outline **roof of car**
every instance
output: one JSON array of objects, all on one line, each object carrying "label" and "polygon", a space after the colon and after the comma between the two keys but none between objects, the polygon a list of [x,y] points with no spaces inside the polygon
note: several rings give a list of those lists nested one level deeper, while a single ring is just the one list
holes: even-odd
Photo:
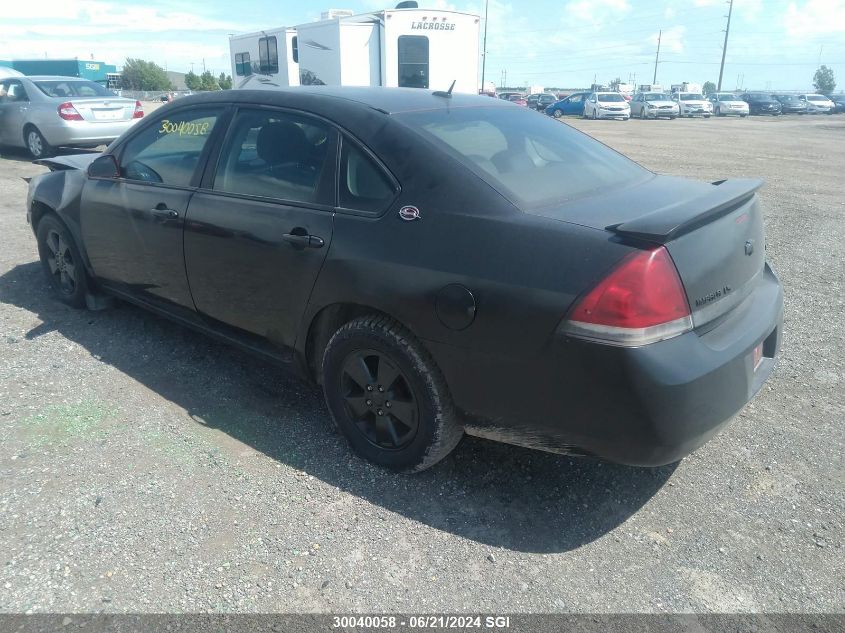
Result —
[{"label": "roof of car", "polygon": [[70,76],[46,75],[28,75],[24,78],[34,81],[53,80],[62,80],[91,81],[85,78]]},{"label": "roof of car", "polygon": [[339,100],[375,109],[388,114],[411,111],[444,109],[468,107],[515,107],[509,102],[502,99],[492,99],[485,95],[470,95],[459,93],[452,93],[451,97],[437,96],[432,89],[404,88],[305,86],[259,90],[231,90],[200,93],[181,98],[179,102],[239,102],[259,100],[264,103],[277,103],[281,105],[296,101],[305,104],[310,101],[325,103],[325,99]]}]

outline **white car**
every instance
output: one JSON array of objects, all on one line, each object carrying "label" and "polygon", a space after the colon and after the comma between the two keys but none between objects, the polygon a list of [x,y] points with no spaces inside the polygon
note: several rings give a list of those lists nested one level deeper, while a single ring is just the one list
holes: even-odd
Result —
[{"label": "white car", "polygon": [[625,120],[630,119],[631,111],[629,104],[620,93],[614,92],[594,92],[589,96],[585,102],[583,116],[587,118],[597,119],[614,118]]},{"label": "white car", "polygon": [[835,108],[835,104],[826,96],[818,94],[805,94],[798,97],[807,104],[807,113],[811,114],[824,113],[832,113]]},{"label": "white car", "polygon": [[678,104],[674,102],[668,94],[661,92],[646,92],[635,95],[630,103],[631,116],[639,116],[641,119],[665,117],[663,118],[676,119],[679,115],[679,108]]},{"label": "white car", "polygon": [[713,114],[713,106],[701,93],[678,92],[673,94],[672,99],[679,105],[679,116],[684,116],[688,117],[701,116],[708,118]]},{"label": "white car", "polygon": [[713,105],[714,113],[717,116],[737,115],[744,118],[749,115],[749,104],[733,93],[716,93],[710,96],[710,100]]}]

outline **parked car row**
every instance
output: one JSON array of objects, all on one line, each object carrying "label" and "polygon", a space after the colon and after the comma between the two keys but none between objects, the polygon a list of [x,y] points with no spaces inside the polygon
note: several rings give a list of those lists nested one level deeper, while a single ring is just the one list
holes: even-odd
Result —
[{"label": "parked car row", "polygon": [[813,114],[822,113],[831,114],[845,112],[845,95],[837,95],[832,98],[817,94],[793,95],[777,95],[756,92],[740,94],[723,92],[715,93],[706,97],[700,93],[677,92],[671,94],[663,92],[639,92],[631,98],[616,92],[592,92],[586,91],[572,94],[553,102],[541,109],[548,115],[558,118],[568,115],[578,115],[588,118],[612,118],[626,120],[631,117],[673,119],[680,117],[738,116],[743,118],[749,115],[779,115],[783,113]]}]

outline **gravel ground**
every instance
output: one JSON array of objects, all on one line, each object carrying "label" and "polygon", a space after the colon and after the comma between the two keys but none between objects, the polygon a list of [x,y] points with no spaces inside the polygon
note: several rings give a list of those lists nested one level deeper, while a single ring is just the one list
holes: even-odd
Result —
[{"label": "gravel ground", "polygon": [[569,122],[660,172],[709,179],[762,175],[769,253],[786,291],[785,338],[780,364],[766,387],[722,434],[676,466],[648,470],[556,456],[470,438],[448,460],[418,477],[394,476],[350,456],[338,437],[326,431],[327,412],[317,391],[250,357],[126,304],[104,312],[73,311],[51,298],[36,259],[36,243],[24,219],[25,177],[43,170],[9,151],[0,158],[0,550],[0,611],[429,612],[483,611],[504,612],[843,612],[843,426],[845,399],[843,283],[845,116],[781,119]]}]

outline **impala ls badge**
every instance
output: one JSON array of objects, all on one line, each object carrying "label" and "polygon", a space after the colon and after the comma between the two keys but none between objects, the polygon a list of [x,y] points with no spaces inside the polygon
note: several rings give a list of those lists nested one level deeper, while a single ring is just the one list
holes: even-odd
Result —
[{"label": "impala ls badge", "polygon": [[748,256],[752,255],[754,251],[754,244],[753,240],[747,240],[745,243],[745,254]]},{"label": "impala ls badge", "polygon": [[406,221],[412,221],[417,220],[421,218],[421,214],[418,208],[411,206],[405,206],[400,209],[398,213],[400,218]]}]

